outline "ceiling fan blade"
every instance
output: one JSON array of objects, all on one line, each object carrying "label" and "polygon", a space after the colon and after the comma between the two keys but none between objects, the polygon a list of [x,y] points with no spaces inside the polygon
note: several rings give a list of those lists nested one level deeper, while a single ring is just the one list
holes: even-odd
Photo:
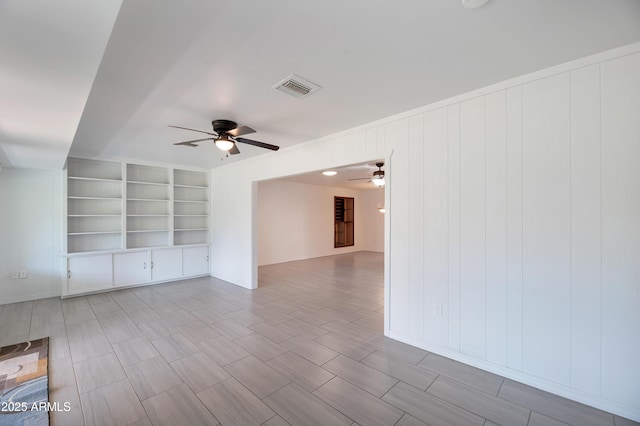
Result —
[{"label": "ceiling fan blade", "polygon": [[257,141],[244,138],[235,138],[236,141],[239,142],[259,147],[275,151],[279,150],[279,146],[272,145],[267,143]]},{"label": "ceiling fan blade", "polygon": [[235,145],[235,142],[233,146],[229,151],[228,150],[229,154],[233,155],[240,154],[239,148],[238,150],[236,143]]},{"label": "ceiling fan blade", "polygon": [[226,132],[228,134],[234,137],[236,137],[247,134],[253,133],[257,132],[255,130],[247,126],[240,126]]},{"label": "ceiling fan blade", "polygon": [[213,140],[213,138],[204,138],[202,139],[198,139],[186,141],[178,142],[179,143],[174,143],[174,145],[182,145],[192,147],[198,147],[198,145],[194,143],[208,140]]},{"label": "ceiling fan blade", "polygon": [[178,126],[168,125],[168,127],[176,128],[180,129],[193,131],[208,134],[214,136],[219,136],[215,133],[213,133],[205,131],[189,128]]},{"label": "ceiling fan blade", "polygon": [[365,177],[367,178],[354,178],[348,179],[349,181],[358,180],[371,180],[371,178],[369,177]]},{"label": "ceiling fan blade", "polygon": [[192,144],[196,142],[199,142],[209,140],[214,140],[214,138],[201,138],[203,139],[199,139],[184,141],[177,143],[173,144],[176,145],[185,145]]}]

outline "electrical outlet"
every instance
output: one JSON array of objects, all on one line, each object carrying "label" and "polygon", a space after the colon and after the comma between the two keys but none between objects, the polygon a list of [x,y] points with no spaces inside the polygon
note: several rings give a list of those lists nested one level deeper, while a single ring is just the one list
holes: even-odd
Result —
[{"label": "electrical outlet", "polygon": [[26,279],[27,277],[27,272],[25,271],[20,271],[19,274],[19,278],[22,279]]},{"label": "electrical outlet", "polygon": [[433,315],[436,316],[442,316],[443,314],[443,305],[438,303],[434,303],[433,306]]},{"label": "electrical outlet", "polygon": [[19,273],[17,271],[13,271],[11,274],[11,279],[18,279],[19,277]]}]

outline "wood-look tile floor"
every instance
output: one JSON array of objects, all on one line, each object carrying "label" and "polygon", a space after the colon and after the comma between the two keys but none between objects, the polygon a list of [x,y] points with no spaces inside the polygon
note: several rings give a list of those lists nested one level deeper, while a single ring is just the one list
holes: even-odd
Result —
[{"label": "wood-look tile floor", "polygon": [[51,412],[52,425],[379,425],[631,425],[630,421],[403,344],[383,336],[383,254],[362,252],[261,267],[259,273],[260,289],[249,291],[213,278],[203,278],[61,300],[49,299],[0,306],[0,346],[50,336],[50,400],[72,405],[69,412]]}]

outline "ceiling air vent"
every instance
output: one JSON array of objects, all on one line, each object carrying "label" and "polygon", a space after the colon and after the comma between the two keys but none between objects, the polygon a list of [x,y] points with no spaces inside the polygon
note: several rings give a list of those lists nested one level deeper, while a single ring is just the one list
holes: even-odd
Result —
[{"label": "ceiling air vent", "polygon": [[272,88],[297,98],[305,97],[314,92],[320,89],[321,87],[301,77],[294,74],[292,74],[272,87]]}]

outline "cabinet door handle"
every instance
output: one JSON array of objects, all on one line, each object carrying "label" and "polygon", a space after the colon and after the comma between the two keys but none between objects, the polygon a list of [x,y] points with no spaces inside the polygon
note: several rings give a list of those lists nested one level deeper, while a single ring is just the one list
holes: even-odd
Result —
[{"label": "cabinet door handle", "polygon": [[72,274],[71,275],[71,271],[69,269],[67,272],[67,278],[70,279]]},{"label": "cabinet door handle", "polygon": [[147,262],[144,262],[144,269],[147,269]]},{"label": "cabinet door handle", "polygon": [[151,265],[151,269],[155,268],[154,267],[154,264],[152,260]]}]

